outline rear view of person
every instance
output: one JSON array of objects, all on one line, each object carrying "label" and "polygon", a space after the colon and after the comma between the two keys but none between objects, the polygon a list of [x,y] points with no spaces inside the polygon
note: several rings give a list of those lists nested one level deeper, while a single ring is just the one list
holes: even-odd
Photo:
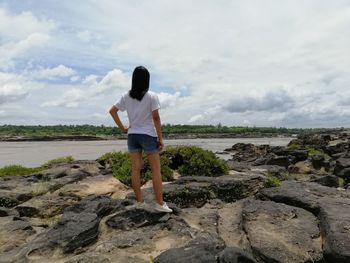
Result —
[{"label": "rear view of person", "polygon": [[[161,129],[161,122],[159,114],[160,105],[158,97],[156,93],[149,91],[149,87],[150,75],[148,71],[145,67],[140,66],[135,68],[132,78],[131,90],[123,94],[119,100],[113,105],[109,111],[118,127],[124,132],[128,134],[128,150],[130,154],[132,162],[132,185],[137,201],[142,202],[140,177],[140,173],[142,165],[142,151],[145,152],[149,161],[152,173],[152,179],[156,202],[156,209],[165,212],[173,212],[163,200],[161,171],[160,166],[160,159],[159,152],[164,147]],[[129,127],[124,126],[118,115],[119,110],[124,111],[126,110],[129,121]]]}]

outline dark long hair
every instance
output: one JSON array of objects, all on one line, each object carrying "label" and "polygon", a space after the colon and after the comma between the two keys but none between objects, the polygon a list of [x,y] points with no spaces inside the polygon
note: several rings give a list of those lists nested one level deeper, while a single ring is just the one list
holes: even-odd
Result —
[{"label": "dark long hair", "polygon": [[131,89],[129,92],[130,97],[137,100],[141,101],[143,97],[147,92],[149,89],[149,85],[150,75],[148,71],[145,67],[141,66],[137,66],[134,70],[132,77],[132,82]]}]

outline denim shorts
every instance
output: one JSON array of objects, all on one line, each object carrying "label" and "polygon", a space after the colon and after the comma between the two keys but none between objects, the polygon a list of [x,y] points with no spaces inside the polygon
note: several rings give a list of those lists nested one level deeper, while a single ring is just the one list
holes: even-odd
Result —
[{"label": "denim shorts", "polygon": [[131,153],[138,152],[142,152],[142,150],[147,154],[153,153],[157,153],[159,152],[158,147],[158,139],[159,138],[144,134],[128,134],[128,142],[127,140],[128,147],[128,151]]}]

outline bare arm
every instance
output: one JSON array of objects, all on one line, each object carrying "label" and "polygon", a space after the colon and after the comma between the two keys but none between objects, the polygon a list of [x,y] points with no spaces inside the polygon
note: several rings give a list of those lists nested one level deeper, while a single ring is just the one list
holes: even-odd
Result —
[{"label": "bare arm", "polygon": [[155,110],[153,111],[152,112],[152,116],[156,131],[159,142],[159,149],[161,150],[164,146],[162,133],[161,128],[161,122],[159,112],[159,110]]},{"label": "bare arm", "polygon": [[119,109],[114,105],[110,108],[109,112],[111,115],[113,119],[117,125],[122,131],[122,132],[126,133],[128,132],[128,128],[123,125],[119,117],[117,112],[118,112]]}]

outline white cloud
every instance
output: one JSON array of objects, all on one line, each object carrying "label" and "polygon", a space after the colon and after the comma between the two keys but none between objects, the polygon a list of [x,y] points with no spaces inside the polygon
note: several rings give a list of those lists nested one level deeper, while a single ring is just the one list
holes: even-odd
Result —
[{"label": "white cloud", "polygon": [[176,107],[179,101],[180,97],[180,92],[177,92],[173,94],[168,93],[164,92],[160,92],[158,95],[162,110],[170,107]]},{"label": "white cloud", "polygon": [[4,73],[0,72],[0,105],[6,104],[8,103],[20,101],[28,95],[28,90],[25,90],[23,86],[26,84],[25,80],[22,78],[13,74]]},{"label": "white cloud", "polygon": [[26,91],[25,92],[21,86],[13,84],[9,84],[9,85],[0,86],[0,105],[3,104],[13,102],[15,102],[22,99],[28,95],[28,94]]},{"label": "white cloud", "polygon": [[110,71],[98,81],[99,77],[96,75],[90,75],[83,79],[81,83],[74,84],[69,88],[61,95],[57,98],[45,102],[40,105],[43,107],[66,107],[70,108],[77,107],[83,103],[85,103],[97,100],[99,96],[107,96],[107,97],[111,94],[115,94],[116,90],[119,94],[123,91],[127,90],[130,84],[130,80],[128,76],[119,69],[115,69]]},{"label": "white cloud", "polygon": [[81,79],[80,76],[73,76],[70,78],[71,82],[76,82],[80,80]]},{"label": "white cloud", "polygon": [[211,122],[209,123],[213,123],[213,120],[215,120],[217,115],[223,110],[222,107],[223,106],[217,105],[216,106],[206,109],[204,109],[202,114],[198,114],[191,117],[188,121],[190,123],[196,123],[201,124]]},{"label": "white cloud", "polygon": [[5,41],[19,41],[26,38],[30,35],[34,33],[40,33],[45,35],[49,34],[49,32],[55,28],[54,21],[43,18],[40,19],[32,14],[31,12],[27,11],[22,12],[18,14],[11,14],[4,9],[0,7],[0,34]]},{"label": "white cloud", "polygon": [[294,107],[295,107],[295,103],[293,98],[284,90],[277,90],[273,91],[269,91],[264,94],[258,94],[235,97],[232,99],[230,101],[223,109],[232,112],[236,112],[259,111],[273,111],[278,112],[285,111]]},{"label": "white cloud", "polygon": [[[48,81],[44,92],[29,96],[24,102],[55,106],[46,109],[49,115],[69,119],[64,108],[75,106],[85,118],[95,123],[94,112],[102,113],[105,106],[130,87],[130,78],[133,67],[142,64],[150,70],[152,85],[158,91],[163,108],[162,117],[165,123],[205,123],[229,125],[286,125],[325,126],[329,124],[339,126],[350,126],[348,115],[350,75],[350,35],[346,33],[350,25],[350,5],[348,1],[319,1],[313,0],[301,3],[290,0],[253,1],[203,0],[169,2],[160,0],[149,1],[87,0],[83,6],[66,1],[26,5],[19,5],[12,1],[4,1],[15,10],[10,12],[0,7],[0,68],[9,72],[24,69],[25,73],[49,65],[69,65],[76,73],[68,76],[71,85],[52,85]],[[33,34],[42,37],[34,41]],[[70,95],[69,90],[80,90]]]},{"label": "white cloud", "polygon": [[86,95],[82,90],[74,88],[74,89],[69,90],[63,94],[63,96],[55,100],[45,102],[40,105],[43,107],[54,107],[61,106],[69,108],[74,108],[79,106],[80,102],[86,99]]},{"label": "white cloud", "polygon": [[17,58],[22,55],[33,49],[33,48],[37,48],[42,46],[48,41],[49,37],[50,36],[40,33],[34,33],[32,34],[31,34],[26,38],[15,43],[11,42],[6,43],[0,46],[0,68],[6,69],[10,66],[11,66],[13,62],[12,60]]},{"label": "white cloud", "polygon": [[84,80],[83,79],[82,84],[89,85],[97,85],[98,81],[98,76],[96,75],[90,75],[86,76]]},{"label": "white cloud", "polygon": [[125,90],[130,86],[130,80],[129,76],[125,74],[125,73],[118,69],[114,69],[114,70],[108,72],[96,86],[96,87],[93,91],[93,95],[95,95],[108,92],[114,89]]},{"label": "white cloud", "polygon": [[55,25],[52,21],[45,19],[39,19],[30,12],[25,11],[19,14],[10,14],[5,9],[0,7],[0,40],[1,38],[0,47],[0,69],[4,69],[7,70],[13,68],[15,64],[14,60],[26,55],[34,49],[42,47],[47,43],[50,38],[50,31],[54,29]]},{"label": "white cloud", "polygon": [[37,70],[31,72],[31,76],[38,79],[46,79],[51,80],[55,79],[60,78],[70,77],[76,74],[76,71],[71,68],[67,67],[63,65],[59,65],[56,67],[52,68],[48,68]]}]

